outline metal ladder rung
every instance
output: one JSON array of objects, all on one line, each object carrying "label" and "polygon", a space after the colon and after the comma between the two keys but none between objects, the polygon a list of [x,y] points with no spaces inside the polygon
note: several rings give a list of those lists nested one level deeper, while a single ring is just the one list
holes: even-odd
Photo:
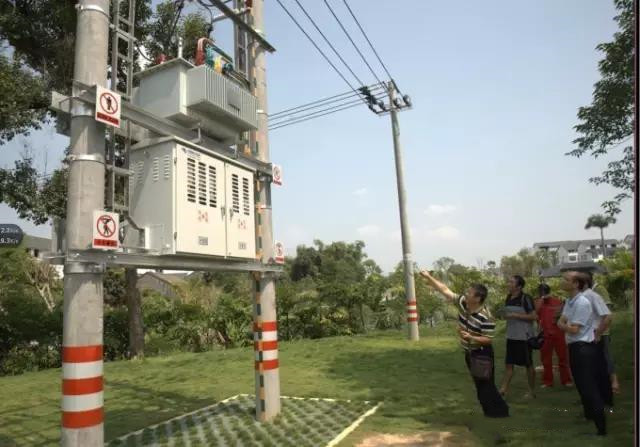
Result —
[{"label": "metal ladder rung", "polygon": [[118,57],[129,63],[133,63],[133,59],[128,56],[128,55],[118,52]]},{"label": "metal ladder rung", "polygon": [[106,165],[106,169],[109,171],[113,172],[114,175],[119,176],[128,177],[132,175],[133,175],[133,171],[123,168],[118,167],[111,165]]},{"label": "metal ladder rung", "polygon": [[128,32],[118,28],[118,29],[113,30],[117,33],[118,38],[127,42],[132,42],[136,43],[138,40],[133,35]]}]

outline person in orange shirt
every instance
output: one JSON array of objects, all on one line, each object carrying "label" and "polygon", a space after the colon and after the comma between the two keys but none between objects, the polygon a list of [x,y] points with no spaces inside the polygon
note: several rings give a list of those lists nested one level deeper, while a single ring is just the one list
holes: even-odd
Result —
[{"label": "person in orange shirt", "polygon": [[546,284],[539,284],[538,291],[539,298],[534,303],[540,326],[544,334],[544,342],[540,350],[541,361],[544,369],[543,374],[543,382],[542,387],[545,388],[553,386],[553,351],[555,350],[559,365],[560,380],[563,386],[572,386],[572,380],[567,358],[568,354],[564,332],[560,330],[556,324],[562,310],[563,305],[563,301],[556,297],[551,295],[550,287]]}]

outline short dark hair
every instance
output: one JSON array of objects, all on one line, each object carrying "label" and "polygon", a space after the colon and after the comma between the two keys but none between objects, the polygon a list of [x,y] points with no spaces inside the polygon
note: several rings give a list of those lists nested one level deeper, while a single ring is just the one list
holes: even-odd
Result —
[{"label": "short dark hair", "polygon": [[480,298],[480,303],[484,303],[485,300],[488,294],[488,291],[486,287],[482,284],[476,283],[478,284],[473,284],[470,286],[473,290],[475,296]]},{"label": "short dark hair", "polygon": [[587,270],[583,273],[585,274],[584,278],[587,284],[587,287],[591,288],[592,286],[593,288],[593,276],[592,272]]},{"label": "short dark hair", "polygon": [[526,283],[524,279],[521,275],[513,275],[512,277],[515,281],[517,286],[521,288],[524,288]]},{"label": "short dark hair", "polygon": [[538,290],[539,296],[543,296],[548,295],[551,293],[551,289],[548,284],[542,283],[540,285],[539,283]]},{"label": "short dark hair", "polygon": [[588,277],[585,273],[576,271],[569,271],[565,273],[569,276],[570,281],[577,283],[580,290],[584,289],[588,282]]}]

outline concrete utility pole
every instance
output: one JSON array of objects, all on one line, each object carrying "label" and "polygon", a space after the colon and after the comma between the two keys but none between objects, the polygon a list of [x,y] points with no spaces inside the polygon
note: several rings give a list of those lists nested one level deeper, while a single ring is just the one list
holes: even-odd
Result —
[{"label": "concrete utility pole", "polygon": [[388,84],[389,102],[392,127],[397,182],[402,241],[403,257],[405,280],[405,288],[407,307],[408,339],[415,341],[419,340],[418,318],[413,263],[411,252],[410,234],[406,209],[406,193],[404,185],[404,178],[402,154],[400,142],[400,132],[395,101],[396,87],[392,80]]},{"label": "concrete utility pole", "polygon": [[[254,279],[254,322],[256,417],[260,421],[269,421],[279,414],[281,408],[278,354],[275,282],[271,274],[255,274]],[[254,39],[250,45],[248,59],[249,79],[258,103],[258,130],[250,136],[250,145],[259,160],[266,162],[270,161],[268,137],[267,97],[266,76],[266,57],[264,48]],[[271,186],[270,179],[260,178],[256,180],[256,221],[257,257],[264,263],[272,262],[274,257],[274,247],[272,229]],[[264,0],[253,0],[251,12],[251,25],[264,36],[264,24],[263,20]],[[240,40],[238,46],[245,44]]]},{"label": "concrete utility pole", "polygon": [[[103,268],[96,264],[75,262],[67,257],[65,261],[62,364],[63,374],[62,425],[62,447],[104,446],[103,408]],[[68,250],[87,250],[92,244],[93,211],[104,209],[105,149],[105,126],[94,121],[94,109],[78,101],[73,101],[71,113],[71,145],[66,226],[66,238]],[[80,0],[77,6],[78,12],[75,51],[74,79],[86,85],[106,85],[110,0]],[[73,86],[73,95],[79,94],[80,87]]]}]

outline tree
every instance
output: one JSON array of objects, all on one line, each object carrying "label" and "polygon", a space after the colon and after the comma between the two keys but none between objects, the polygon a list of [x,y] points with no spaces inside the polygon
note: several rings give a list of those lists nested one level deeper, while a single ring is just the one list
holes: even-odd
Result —
[{"label": "tree", "polygon": [[634,127],[634,14],[633,0],[614,0],[618,15],[614,18],[619,26],[619,31],[615,33],[613,42],[599,44],[596,48],[604,54],[604,58],[599,62],[600,79],[594,86],[592,105],[579,108],[578,113],[579,124],[574,127],[580,136],[572,142],[579,147],[565,155],[580,157],[588,152],[596,158],[622,146],[620,159],[609,163],[606,170],[599,176],[591,178],[590,182],[596,184],[608,184],[622,191],[611,200],[604,202],[602,206],[610,216],[620,212],[620,203],[631,196],[635,190],[634,163],[634,152],[631,144],[623,146],[633,133]]},{"label": "tree", "polygon": [[606,248],[604,240],[604,235],[603,230],[611,224],[615,224],[616,220],[613,216],[604,216],[600,214],[594,214],[589,217],[585,226],[586,230],[593,228],[599,228],[601,235],[601,245],[603,256],[606,259]]}]

